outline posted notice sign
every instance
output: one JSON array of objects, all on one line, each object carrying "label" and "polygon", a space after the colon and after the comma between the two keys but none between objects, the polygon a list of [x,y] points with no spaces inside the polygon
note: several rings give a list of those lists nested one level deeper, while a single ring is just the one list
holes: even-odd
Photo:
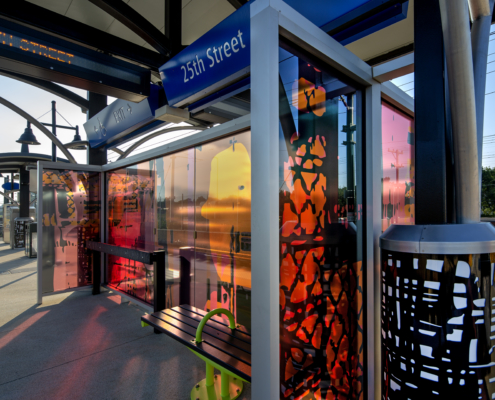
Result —
[{"label": "posted notice sign", "polygon": [[247,3],[162,66],[159,70],[169,104],[178,107],[192,102],[235,81],[244,77],[249,73],[250,61],[250,4]]}]

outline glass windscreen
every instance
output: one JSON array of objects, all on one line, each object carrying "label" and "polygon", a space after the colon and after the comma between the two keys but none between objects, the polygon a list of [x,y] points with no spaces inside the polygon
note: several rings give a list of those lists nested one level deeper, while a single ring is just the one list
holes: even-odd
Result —
[{"label": "glass windscreen", "polygon": [[[230,309],[239,324],[249,331],[251,323],[250,303],[251,288],[251,136],[249,131],[239,133],[137,165],[108,173],[108,243],[147,250],[166,249],[166,286],[165,303],[167,308],[183,305],[189,305],[208,311],[220,307]],[[108,255],[107,280],[109,285],[149,303],[153,304],[153,267]]]},{"label": "glass windscreen", "polygon": [[[108,235],[108,243],[116,246],[133,248],[152,252],[157,248],[155,234],[156,212],[155,187],[155,166],[154,161],[149,161],[107,173]],[[108,254],[106,274],[106,279],[109,286],[124,292],[149,304],[153,304],[153,272],[153,266],[136,261]]]},{"label": "glass windscreen", "polygon": [[67,170],[44,170],[43,172],[43,190],[42,199],[43,214],[41,218],[42,232],[42,293],[48,293],[85,286],[92,284],[92,270],[86,249],[86,241],[99,241],[100,235],[100,172],[73,171]]},{"label": "glass windscreen", "polygon": [[364,363],[363,332],[363,280],[362,257],[363,221],[361,170],[357,162],[360,158],[360,92],[321,66],[314,64],[286,47],[280,50],[279,79],[280,125],[279,190],[280,210],[280,398],[359,399],[363,397],[363,367]]},{"label": "glass windscreen", "polygon": [[382,233],[392,224],[413,225],[415,221],[415,163],[414,154],[415,150],[414,131],[414,119],[383,101],[382,106],[382,157],[383,167],[382,190]]}]

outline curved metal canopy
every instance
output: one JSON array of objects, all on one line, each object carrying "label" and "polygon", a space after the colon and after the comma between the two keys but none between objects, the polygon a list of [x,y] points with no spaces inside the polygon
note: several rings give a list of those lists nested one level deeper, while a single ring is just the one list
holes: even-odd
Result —
[{"label": "curved metal canopy", "polygon": [[33,117],[12,103],[0,96],[0,103],[18,114],[30,122],[46,135],[62,152],[67,158],[71,163],[77,164],[77,162],[68,150],[64,146],[57,137],[52,134],[49,130]]},{"label": "curved metal canopy", "polygon": [[127,149],[125,151],[118,159],[119,160],[126,158],[130,153],[142,144],[153,138],[169,132],[185,130],[197,131],[201,131],[207,129],[200,127],[193,127],[189,126],[187,127],[182,127],[168,128],[154,132],[146,136],[133,144]]},{"label": "curved metal canopy", "polygon": [[13,199],[13,198],[7,195],[1,191],[0,190],[0,195],[11,201],[14,205],[19,206],[19,203]]}]

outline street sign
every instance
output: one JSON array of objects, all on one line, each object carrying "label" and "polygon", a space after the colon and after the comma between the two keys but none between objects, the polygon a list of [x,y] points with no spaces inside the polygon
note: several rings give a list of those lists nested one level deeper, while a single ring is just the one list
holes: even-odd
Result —
[{"label": "street sign", "polygon": [[134,103],[126,100],[116,100],[110,104],[84,124],[84,128],[86,132],[89,143],[92,148],[100,147],[104,145],[114,144],[125,136],[125,140],[135,137],[138,133],[143,135],[147,131],[140,129],[152,123],[153,130],[166,123],[163,120],[156,123],[154,115],[159,106],[159,97],[161,88],[155,85],[150,85],[150,94],[148,98],[138,103]]},{"label": "street sign", "polygon": [[241,79],[249,74],[250,58],[250,4],[247,3],[177,55],[159,69],[169,104],[178,107],[192,102],[196,99],[220,89],[237,80]]},{"label": "street sign", "polygon": [[12,182],[7,182],[2,185],[2,187],[3,189],[9,191],[15,190],[19,190],[19,183],[14,183],[12,189]]},{"label": "street sign", "polygon": [[3,19],[0,24],[0,69],[72,86],[86,90],[127,100],[139,102],[149,95],[150,71],[145,69],[62,39],[26,27]]},{"label": "street sign", "polygon": [[[233,90],[229,86],[249,77],[250,67],[250,15],[249,8],[253,0],[251,0],[162,66],[159,70],[169,104],[176,107],[192,105],[195,110],[205,97],[218,98]],[[299,0],[285,0],[289,5],[344,45],[352,42],[406,18],[407,14],[408,0],[313,0],[309,2],[303,2]]]}]

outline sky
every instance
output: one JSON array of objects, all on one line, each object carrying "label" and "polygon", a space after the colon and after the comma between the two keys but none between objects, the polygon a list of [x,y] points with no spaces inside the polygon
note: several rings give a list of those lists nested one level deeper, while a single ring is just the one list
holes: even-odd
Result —
[{"label": "sky", "polygon": [[[83,125],[86,121],[86,115],[75,105],[50,93],[27,84],[6,77],[0,76],[0,95],[22,109],[41,122],[51,122],[51,101],[55,99],[57,110],[61,115],[57,115],[57,125],[64,125],[79,126],[79,131],[83,140],[87,140]],[[484,131],[483,166],[495,167],[495,115],[493,111],[495,106],[495,26],[492,26],[487,71]],[[26,122],[23,118],[7,108],[0,105],[0,122],[1,152],[19,152],[21,147],[16,141],[24,131],[26,127]],[[196,133],[192,130],[166,134],[151,140],[136,150],[131,154],[137,154],[157,146]],[[30,146],[30,153],[51,154],[51,142],[43,133],[33,126],[33,131],[41,145],[37,146]],[[414,96],[414,74],[409,74],[391,81],[406,93],[412,97]],[[67,143],[73,140],[74,130],[57,129],[57,134],[62,143]],[[71,152],[78,163],[86,164],[86,151],[78,151],[72,150]],[[63,86],[83,97],[87,95],[87,91],[67,86]],[[108,155],[109,162],[113,162],[120,156],[109,150]],[[136,139],[118,147],[124,150],[137,140]],[[108,97],[108,103],[113,102],[114,98]],[[59,149],[56,155],[63,157]],[[2,197],[0,204],[4,202]]]},{"label": "sky", "polygon": [[[79,107],[53,94],[28,84],[2,76],[0,76],[0,96],[19,107],[41,122],[51,123],[51,101],[56,101],[57,117],[57,125],[74,126],[78,125],[82,140],[88,140],[83,125],[87,119],[86,114],[81,112]],[[0,153],[19,152],[22,145],[16,142],[24,131],[27,123],[25,119],[4,106],[0,105],[0,144],[1,148]],[[187,130],[163,135],[153,139],[141,146],[132,153],[134,155],[170,141],[193,134],[195,130]],[[29,153],[38,153],[50,155],[52,150],[51,141],[36,127],[32,126],[33,132],[41,145],[29,145]],[[57,136],[62,143],[72,142],[75,130],[66,130],[57,128]],[[86,165],[86,150],[70,150],[77,162]],[[67,86],[60,85],[86,98],[87,91]],[[108,158],[109,162],[115,161],[120,155],[108,150]],[[128,142],[118,148],[123,150],[132,145],[139,138]],[[57,148],[57,156],[61,158],[66,157]],[[115,102],[115,98],[109,97],[107,103]],[[187,126],[187,124],[179,124],[175,126]],[[0,184],[3,184],[3,178],[0,178]],[[3,197],[1,197],[0,204],[3,204]],[[163,129],[168,126],[163,126],[158,129]]]},{"label": "sky", "polygon": [[[492,25],[489,46],[489,55],[487,63],[487,75],[485,93],[485,102],[484,125],[483,159],[482,163],[484,167],[495,167],[495,86],[495,25]],[[402,90],[412,97],[414,97],[414,73],[412,73],[393,80],[391,82],[395,84]]]}]

